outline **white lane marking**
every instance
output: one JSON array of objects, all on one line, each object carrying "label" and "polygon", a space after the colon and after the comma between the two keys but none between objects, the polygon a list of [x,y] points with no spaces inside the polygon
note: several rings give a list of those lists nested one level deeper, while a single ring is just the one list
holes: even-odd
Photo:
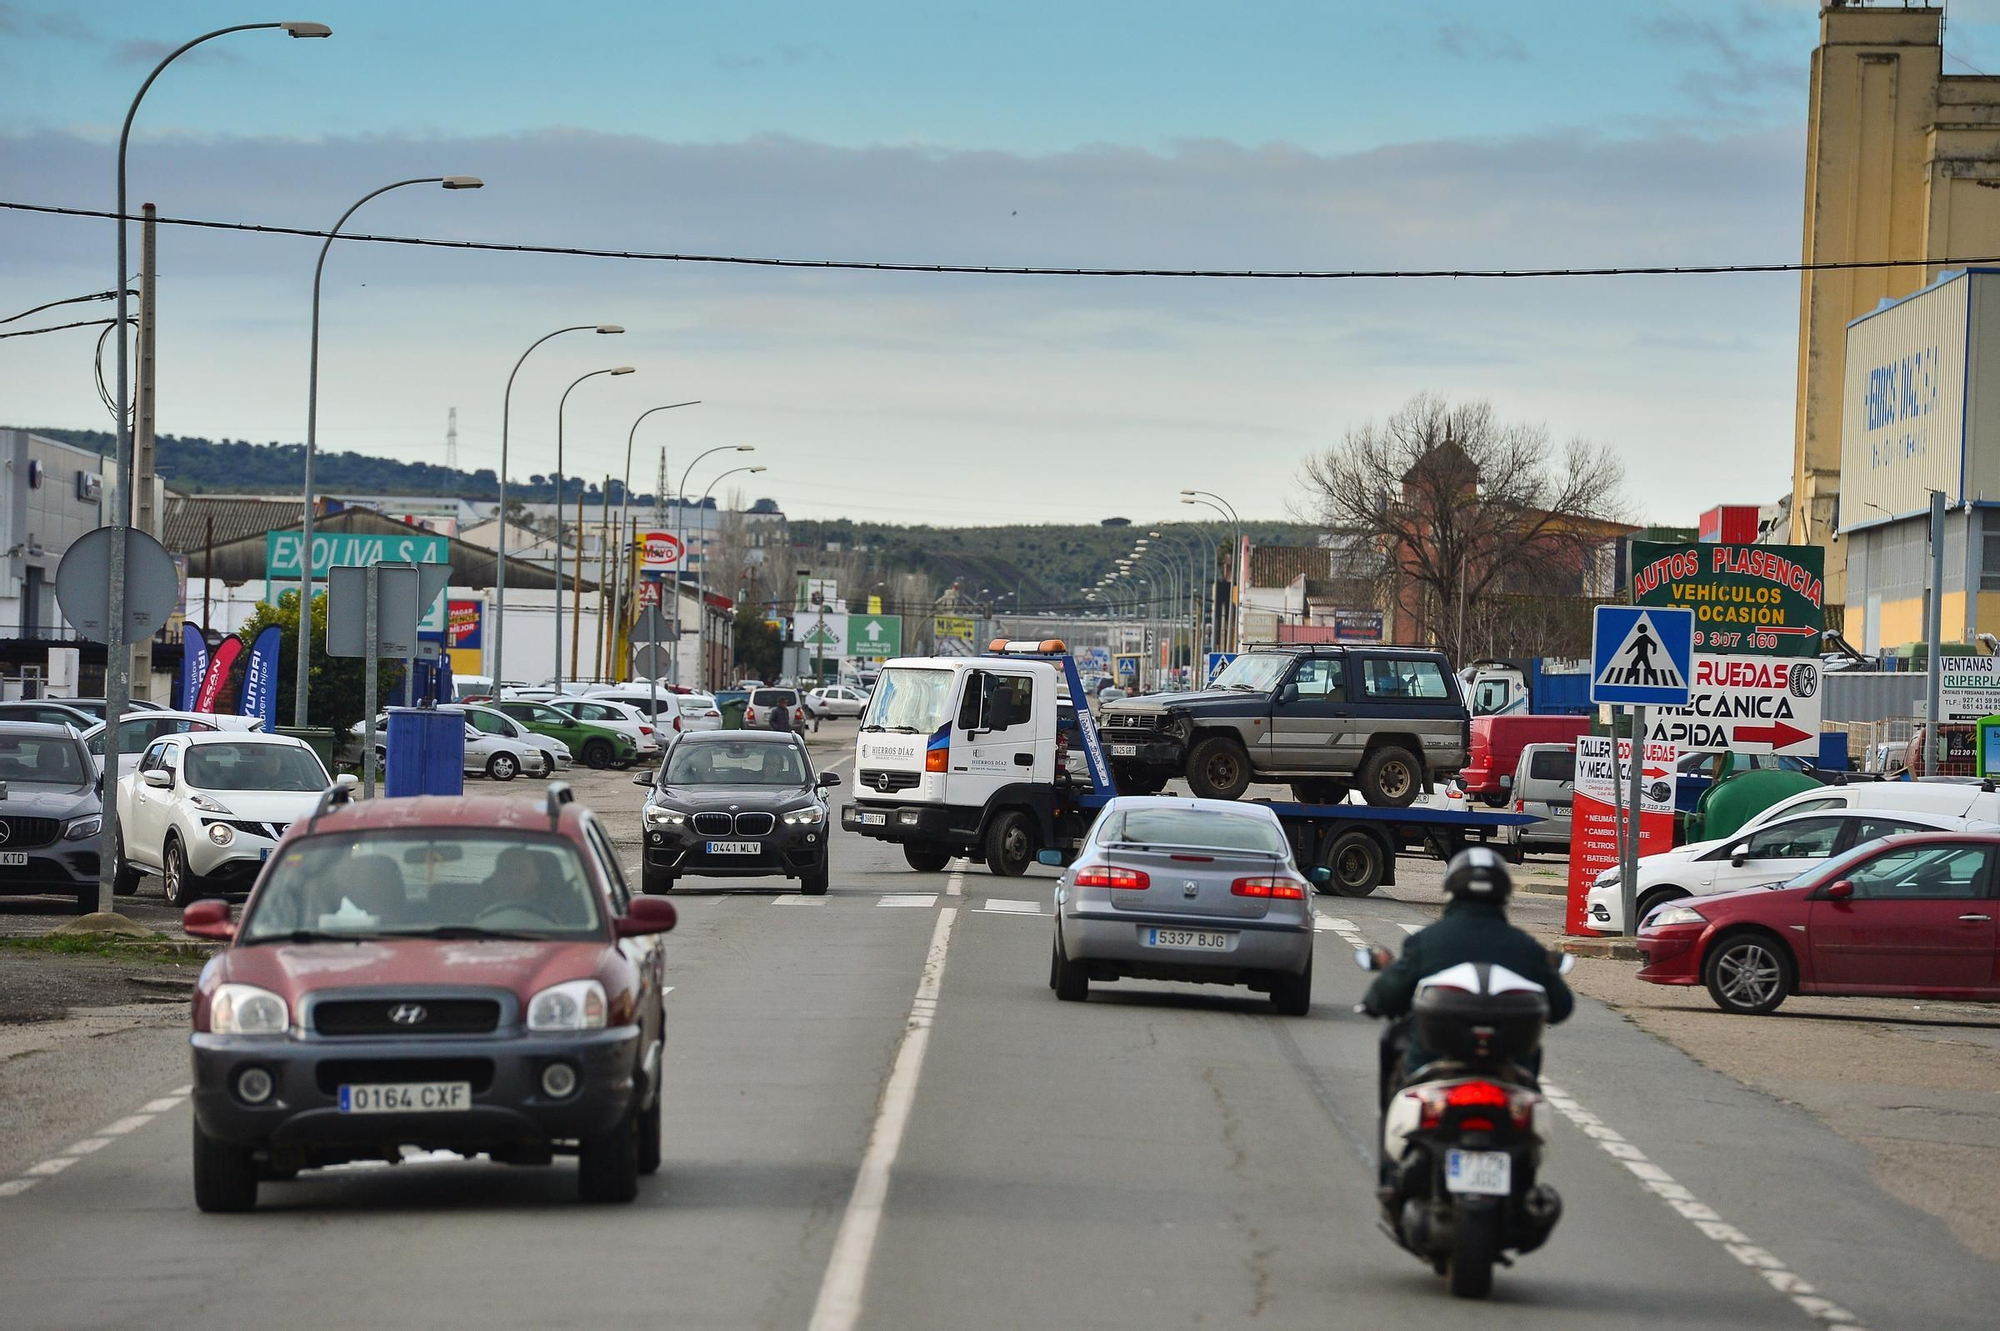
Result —
[{"label": "white lane marking", "polygon": [[1403,923],[1398,926],[1408,934],[1414,935],[1424,929],[1428,925]]},{"label": "white lane marking", "polygon": [[877,902],[877,907],[929,908],[936,904],[938,897],[936,893],[891,893],[882,895]]},{"label": "white lane marking", "polygon": [[169,1111],[177,1107],[181,1102],[181,1097],[176,1096],[152,1100],[142,1107],[142,1112],[150,1114],[157,1114]]},{"label": "white lane marking", "polygon": [[964,870],[952,871],[948,878],[945,891],[947,896],[954,897],[962,896],[964,875]]},{"label": "white lane marking", "polygon": [[40,1162],[23,1171],[28,1176],[47,1176],[59,1173],[76,1163],[77,1156],[61,1156]]},{"label": "white lane marking", "polygon": [[66,1149],[62,1154],[70,1156],[79,1156],[96,1152],[110,1143],[111,1139],[107,1137],[91,1137],[78,1142]]},{"label": "white lane marking", "polygon": [[175,1089],[171,1094],[178,1097],[184,1097],[190,1095],[193,1088],[192,1083]]},{"label": "white lane marking", "polygon": [[1856,1316],[1827,1298],[1768,1251],[1754,1244],[1743,1231],[1725,1221],[1637,1148],[1562,1089],[1545,1081],[1541,1088],[1546,1101],[1628,1169],[1641,1184],[1713,1242],[1721,1243],[1732,1258],[1755,1271],[1777,1293],[1787,1298],[1829,1331],[1867,1331]]},{"label": "white lane marking", "polygon": [[1038,902],[1030,901],[990,898],[979,908],[982,913],[993,913],[1038,916],[1042,913]]},{"label": "white lane marking", "polygon": [[902,1042],[886,1085],[853,1190],[839,1228],[807,1331],[851,1331],[860,1317],[868,1269],[883,1214],[891,1173],[911,1113],[935,1013],[957,908],[948,906],[939,913]]},{"label": "white lane marking", "polygon": [[38,1178],[17,1178],[0,1182],[0,1197],[9,1197],[18,1195],[26,1191],[40,1181]]},{"label": "white lane marking", "polygon": [[801,894],[784,894],[772,898],[771,905],[824,905],[827,899],[824,895],[814,896],[808,896]]},{"label": "white lane marking", "polygon": [[136,1114],[116,1121],[100,1130],[98,1136],[115,1136],[127,1134],[151,1121],[154,1116],[150,1114]]},{"label": "white lane marking", "polygon": [[1335,933],[1352,946],[1358,949],[1369,947],[1368,940],[1360,933],[1352,921],[1344,918],[1332,917],[1315,911],[1315,931],[1329,931]]}]

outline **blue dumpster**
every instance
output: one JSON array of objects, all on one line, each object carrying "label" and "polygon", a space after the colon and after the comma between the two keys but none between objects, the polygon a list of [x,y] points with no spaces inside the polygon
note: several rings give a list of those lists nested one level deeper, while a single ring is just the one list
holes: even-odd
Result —
[{"label": "blue dumpster", "polygon": [[464,711],[456,707],[427,708],[393,707],[388,709],[387,760],[383,793],[390,797],[425,795],[463,795]]}]

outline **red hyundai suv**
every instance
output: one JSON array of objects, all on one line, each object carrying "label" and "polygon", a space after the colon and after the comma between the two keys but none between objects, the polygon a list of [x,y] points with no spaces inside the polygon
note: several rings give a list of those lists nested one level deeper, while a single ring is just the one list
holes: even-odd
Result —
[{"label": "red hyundai suv", "polygon": [[222,900],[195,902],[184,914],[186,932],[230,943],[205,966],[193,1001],[193,1174],[196,1203],[205,1212],[254,1208],[260,1182],[355,1159],[398,1159],[403,1147],[487,1155],[498,1162],[540,1164],[563,1152],[579,1156],[579,1193],[585,1201],[628,1202],[660,1162],[663,956],[652,936],[674,927],[672,904],[631,894],[603,827],[558,784],[542,800],[419,797],[352,802],[338,786],[274,848],[236,924]]},{"label": "red hyundai suv", "polygon": [[1773,1012],[1789,994],[1901,996],[1936,999],[2000,1000],[2000,835],[1989,833],[1922,833],[1891,836],[1869,842],[1779,884],[1667,903],[1647,915],[1636,940],[1645,962],[1637,978],[1664,985],[1705,985],[1719,1008],[1752,1015]]}]

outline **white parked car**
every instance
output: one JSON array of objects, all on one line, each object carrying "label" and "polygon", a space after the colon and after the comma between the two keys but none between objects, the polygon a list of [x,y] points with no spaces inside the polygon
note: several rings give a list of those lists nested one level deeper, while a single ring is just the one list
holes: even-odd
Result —
[{"label": "white parked car", "polygon": [[573,757],[566,743],[559,738],[535,733],[497,709],[486,705],[466,705],[461,708],[469,726],[483,733],[511,739],[542,752],[549,767],[542,775],[550,775],[567,770],[573,765]]},{"label": "white parked car", "polygon": [[[1983,819],[1892,809],[1829,807],[1771,820],[1762,817],[1731,836],[1687,845],[1641,859],[1638,866],[1636,908],[1641,922],[1657,907],[1672,901],[1783,882],[1857,846],[1888,835],[1930,831],[1989,831],[1996,825]],[[1595,933],[1623,933],[1623,901],[1618,869],[1600,874],[1587,895],[1584,925]]]},{"label": "white parked car", "polygon": [[805,696],[805,704],[813,715],[823,718],[858,717],[865,708],[870,695],[858,689],[844,684],[811,689]]},{"label": "white parked car", "polygon": [[717,730],[724,728],[723,717],[716,699],[711,695],[704,693],[689,693],[677,697],[679,727],[683,732]]},{"label": "white parked car", "polygon": [[547,752],[522,740],[505,734],[484,732],[468,723],[465,727],[463,770],[468,775],[483,775],[498,781],[510,781],[522,773],[535,778],[551,775],[553,760]]},{"label": "white parked car", "polygon": [[587,698],[558,700],[550,705],[580,721],[601,725],[627,735],[637,746],[639,760],[645,762],[656,761],[663,749],[654,719],[647,716],[644,710],[610,696],[595,696]]},{"label": "white parked car", "polygon": [[[263,718],[149,708],[126,713],[120,725],[120,777],[131,774],[142,752],[157,738],[170,734],[225,730],[244,732],[260,730]],[[106,726],[101,721],[82,733],[101,773],[105,766]]]},{"label": "white parked car", "polygon": [[311,746],[295,737],[215,730],[168,734],[151,742],[133,772],[117,782],[119,838],[113,850],[118,891],[130,893],[145,870],[159,873],[168,905],[180,906],[204,897],[249,892],[265,859],[293,821],[308,815],[334,781]]},{"label": "white parked car", "polygon": [[[640,719],[655,718],[651,722],[664,742],[670,742],[672,735],[685,727],[676,725],[687,698],[662,684],[654,688],[643,681],[612,686],[600,686],[588,699],[592,702],[616,702],[633,709]],[[558,704],[566,708],[570,705],[566,701]]]}]

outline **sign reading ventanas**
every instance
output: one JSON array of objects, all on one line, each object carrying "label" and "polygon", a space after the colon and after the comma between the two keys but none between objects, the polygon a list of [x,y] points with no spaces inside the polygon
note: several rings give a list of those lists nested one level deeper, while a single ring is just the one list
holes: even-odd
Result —
[{"label": "sign reading ventanas", "polygon": [[1695,613],[1693,649],[1697,655],[1817,656],[1825,624],[1823,574],[1824,552],[1820,547],[1699,542],[1634,542],[1633,547],[1633,601],[1643,607],[1686,607]]}]

